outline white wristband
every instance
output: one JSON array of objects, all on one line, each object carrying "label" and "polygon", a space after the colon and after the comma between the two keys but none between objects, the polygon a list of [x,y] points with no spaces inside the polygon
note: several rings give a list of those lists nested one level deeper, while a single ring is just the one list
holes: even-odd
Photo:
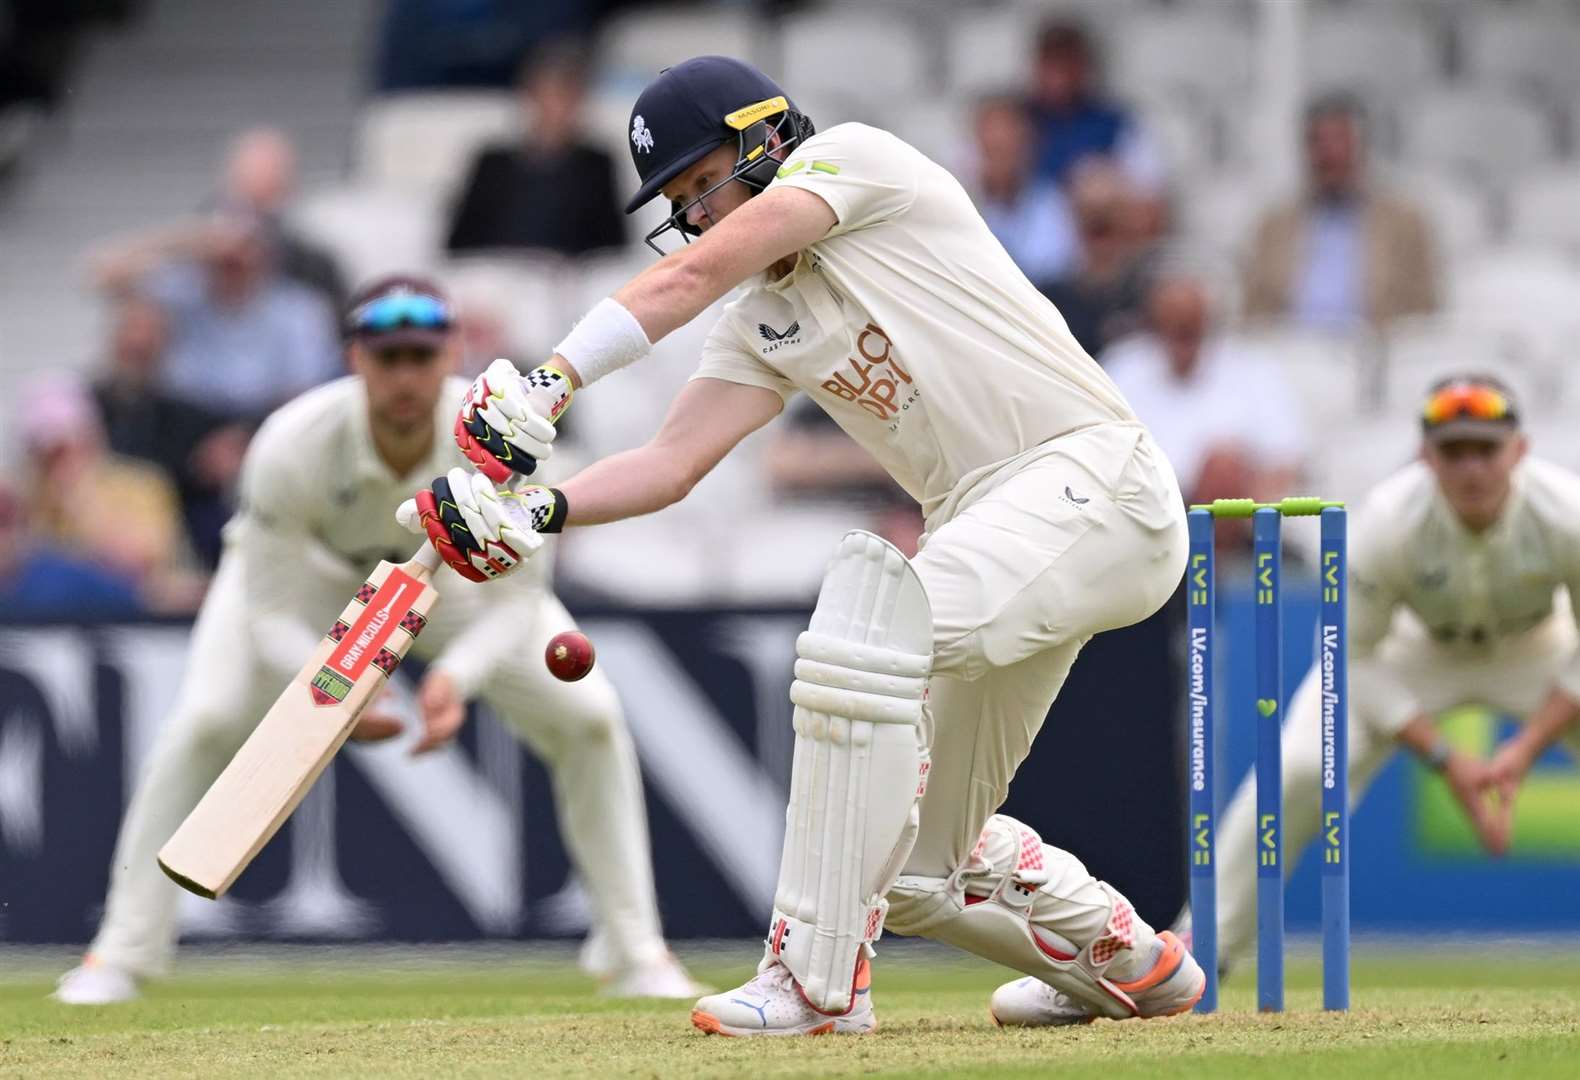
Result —
[{"label": "white wristband", "polygon": [[573,328],[554,351],[573,366],[585,386],[646,356],[651,349],[651,344],[637,319],[627,308],[612,298],[605,298],[597,303]]}]

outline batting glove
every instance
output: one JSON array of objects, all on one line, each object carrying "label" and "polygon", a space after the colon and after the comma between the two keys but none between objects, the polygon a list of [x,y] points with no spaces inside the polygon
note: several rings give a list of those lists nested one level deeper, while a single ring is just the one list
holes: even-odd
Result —
[{"label": "batting glove", "polygon": [[442,559],[462,576],[473,581],[488,581],[511,572],[543,545],[543,532],[557,532],[564,521],[564,498],[556,490],[532,484],[515,491],[497,488],[486,476],[456,467],[402,504],[397,511],[397,521],[412,532],[425,533]]},{"label": "batting glove", "polygon": [[471,385],[462,404],[453,433],[463,454],[489,479],[500,484],[507,482],[513,473],[532,475],[538,461],[549,458],[556,431],[554,423],[571,401],[572,386],[568,378],[556,368],[540,366],[523,376],[507,359],[496,359]]}]

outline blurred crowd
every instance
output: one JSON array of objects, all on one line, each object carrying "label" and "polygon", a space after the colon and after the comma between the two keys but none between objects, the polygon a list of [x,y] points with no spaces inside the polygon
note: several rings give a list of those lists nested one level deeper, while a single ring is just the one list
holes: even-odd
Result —
[{"label": "blurred crowd", "polygon": [[[1373,125],[1362,98],[1327,92],[1306,103],[1299,133],[1301,177],[1291,192],[1259,200],[1246,244],[1232,261],[1184,242],[1177,157],[1144,115],[1108,91],[1102,39],[1080,20],[1060,15],[1035,26],[1028,68],[970,100],[950,162],[996,235],[1157,434],[1192,501],[1231,496],[1280,497],[1317,480],[1307,389],[1245,331],[1272,322],[1285,334],[1379,336],[1441,309],[1445,244],[1432,215],[1370,164]],[[22,468],[0,484],[0,608],[11,614],[181,612],[193,609],[218,553],[247,439],[262,417],[293,394],[342,372],[340,321],[345,292],[368,267],[300,223],[294,146],[283,132],[262,127],[237,134],[216,172],[211,196],[185,219],[105,241],[86,257],[87,273],[109,315],[104,345],[87,378],[51,370],[7,404],[23,447]],[[492,286],[467,288],[467,265],[566,266],[629,250],[634,236],[620,208],[630,166],[589,102],[601,57],[587,45],[614,4],[435,5],[395,0],[387,6],[375,64],[378,90],[513,85],[516,135],[479,140],[459,181],[447,192],[434,260],[454,262],[467,367],[477,370],[496,354],[530,362],[577,313],[574,302]],[[741,489],[765,491],[786,514],[867,525],[913,551],[922,525],[914,508],[852,442],[809,403],[801,401],[765,440]],[[640,403],[614,406],[622,438],[641,439],[662,409],[654,384],[625,384]],[[570,445],[589,455],[617,448],[586,430],[591,416],[573,416]],[[597,584],[584,575],[587,591],[624,595],[618,573]],[[524,332],[518,308],[553,309]],[[53,94],[46,78],[28,92]]]}]

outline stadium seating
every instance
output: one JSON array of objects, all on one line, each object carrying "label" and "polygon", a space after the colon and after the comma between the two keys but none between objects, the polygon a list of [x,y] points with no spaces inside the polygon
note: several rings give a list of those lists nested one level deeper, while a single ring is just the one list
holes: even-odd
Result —
[{"label": "stadium seating", "polygon": [[501,92],[438,92],[404,94],[372,99],[364,109],[356,139],[354,174],[360,182],[444,197],[463,182],[473,156],[483,144],[520,135],[521,113],[514,96]]},{"label": "stadium seating", "polygon": [[1345,333],[1310,330],[1273,322],[1250,325],[1233,335],[1235,345],[1247,353],[1261,356],[1276,364],[1296,397],[1302,402],[1309,432],[1323,432],[1375,407],[1379,389],[1378,344],[1368,332]]},{"label": "stadium seating", "polygon": [[437,263],[443,240],[444,214],[435,195],[407,189],[352,184],[321,189],[306,196],[290,215],[298,228],[331,251],[348,281],[363,281],[392,272],[430,269]]},{"label": "stadium seating", "polygon": [[1411,415],[1428,388],[1437,380],[1449,374],[1477,371],[1493,372],[1503,378],[1528,409],[1541,412],[1544,404],[1539,379],[1531,367],[1529,353],[1517,336],[1489,322],[1469,316],[1433,316],[1399,320],[1385,333],[1385,402],[1389,411]]},{"label": "stadium seating", "polygon": [[1575,63],[1580,54],[1580,9],[1533,3],[1524,5],[1512,4],[1479,5],[1466,11],[1459,36],[1459,48],[1467,75],[1489,84],[1556,95],[1580,90],[1580,66]]},{"label": "stadium seating", "polygon": [[1414,202],[1426,216],[1439,247],[1439,257],[1452,260],[1471,256],[1487,247],[1493,241],[1493,220],[1488,197],[1480,187],[1456,174],[1439,171],[1391,169],[1386,171],[1386,180],[1396,193]]},{"label": "stadium seating", "polygon": [[1401,113],[1401,133],[1407,162],[1424,169],[1444,170],[1487,183],[1495,183],[1545,164],[1554,156],[1554,135],[1550,116],[1541,108],[1510,92],[1487,87],[1457,87],[1447,90],[1435,90],[1417,99]]},{"label": "stadium seating", "polygon": [[1365,96],[1413,89],[1436,78],[1442,69],[1442,45],[1433,32],[1409,11],[1332,8],[1312,10],[1304,30],[1306,44],[1303,53],[1308,85],[1316,92],[1339,90]]},{"label": "stadium seating", "polygon": [[786,17],[780,24],[777,55],[766,67],[780,75],[785,86],[815,88],[818,95],[850,103],[869,116],[890,116],[905,102],[934,90],[936,82],[929,44],[916,22],[878,11],[847,11],[830,7],[810,10]]},{"label": "stadium seating", "polygon": [[639,8],[619,13],[606,24],[599,35],[599,57],[605,76],[633,93],[665,68],[696,55],[728,55],[750,60],[756,58],[758,33],[746,6],[733,7],[710,4],[673,4]]},{"label": "stadium seating", "polygon": [[[987,10],[971,7],[963,7],[952,15],[944,30],[945,69],[950,94],[972,98],[988,93],[1020,90],[1026,85],[1034,58],[1037,26],[1027,13],[1013,7]],[[983,63],[985,57],[994,58],[992,63]]]},{"label": "stadium seating", "polygon": [[1249,23],[1219,14],[1202,6],[1188,9],[1139,12],[1127,19],[1122,32],[1111,39],[1118,50],[1108,59],[1114,87],[1122,92],[1140,94],[1181,93],[1208,105],[1243,97],[1251,85],[1252,59]]},{"label": "stadium seating", "polygon": [[1549,247],[1573,257],[1580,254],[1580,167],[1571,164],[1521,177],[1514,184],[1508,196],[1509,238],[1514,243],[1534,247]]}]

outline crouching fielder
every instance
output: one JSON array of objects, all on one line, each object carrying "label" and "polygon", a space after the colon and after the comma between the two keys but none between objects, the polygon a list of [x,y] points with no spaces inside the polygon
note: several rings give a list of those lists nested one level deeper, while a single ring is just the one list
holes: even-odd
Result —
[{"label": "crouching fielder", "polygon": [[1203,974],[1170,933],[1155,934],[1121,894],[997,809],[1081,646],[1096,633],[1147,618],[1177,587],[1187,551],[1181,498],[1169,465],[1106,375],[1075,343],[1058,312],[1022,276],[951,175],[890,133],[853,123],[820,134],[767,77],[740,61],[704,56],[666,71],[636,101],[629,134],[642,185],[631,210],[662,193],[675,212],[648,240],[674,229],[696,239],[594,307],[547,364],[523,377],[501,364],[478,381],[457,426],[463,450],[495,482],[530,464],[530,440],[562,379],[585,385],[630,361],[736,286],[746,286],[710,335],[699,367],[649,445],[598,462],[558,489],[530,486],[500,493],[486,477],[452,473],[406,508],[452,558],[501,542],[515,559],[528,531],[607,522],[657,510],[676,501],[746,435],[770,421],[796,391],[807,392],[923,505],[929,531],[914,563],[874,535],[850,532],[835,553],[795,661],[795,755],[780,877],[760,971],[744,987],[699,1001],[691,1018],[704,1031],[735,1035],[864,1033],[876,1027],[868,983],[872,945],[884,927],[949,942],[1031,976],[1000,989],[992,1003],[1000,1022],[1038,1024],[1159,1015],[1188,1009],[1204,988]]},{"label": "crouching fielder", "polygon": [[[422,278],[390,278],[363,289],[348,317],[348,359],[355,374],[311,391],[272,414],[252,441],[242,473],[243,507],[227,528],[225,551],[194,628],[185,677],[128,809],[117,843],[104,918],[83,965],[65,975],[55,996],[69,1004],[101,1004],[135,997],[139,979],[165,972],[174,950],[180,889],[161,872],[155,857],[339,614],[340,606],[381,559],[403,559],[410,542],[391,515],[414,481],[463,460],[447,436],[454,407],[467,385],[450,374],[458,347],[443,294]],[[531,661],[571,619],[547,586],[547,560],[503,587],[491,589],[446,572],[435,579],[442,599],[413,648],[430,666],[417,694],[425,731],[417,749],[437,747],[458,731],[468,697],[479,696],[543,759],[552,774],[559,819],[569,851],[592,900],[612,993],[692,997],[694,985],[663,944],[654,894],[640,775],[613,686],[598,671],[579,683],[561,683]],[[359,737],[394,734],[400,727],[374,704],[359,722]]]},{"label": "crouching fielder", "polygon": [[[1508,846],[1513,790],[1539,750],[1569,731],[1572,749],[1580,749],[1573,724],[1580,713],[1580,651],[1570,606],[1580,595],[1580,477],[1548,462],[1530,458],[1510,391],[1495,378],[1467,373],[1432,386],[1422,409],[1422,457],[1375,488],[1356,515],[1350,547],[1350,691],[1349,770],[1351,800],[1360,801],[1376,772],[1403,746],[1441,773],[1487,850],[1500,855]],[[1317,833],[1320,813],[1321,700],[1315,667],[1292,696],[1282,744],[1286,869]],[[1256,799],[1254,774],[1237,791],[1224,817],[1217,842],[1220,864],[1218,924],[1221,955],[1227,968],[1251,951],[1255,925],[1254,823]],[[1522,721],[1525,728],[1504,747],[1492,765],[1449,746],[1435,727],[1438,714],[1463,704],[1483,704]],[[1490,788],[1504,788],[1501,807]]]}]

